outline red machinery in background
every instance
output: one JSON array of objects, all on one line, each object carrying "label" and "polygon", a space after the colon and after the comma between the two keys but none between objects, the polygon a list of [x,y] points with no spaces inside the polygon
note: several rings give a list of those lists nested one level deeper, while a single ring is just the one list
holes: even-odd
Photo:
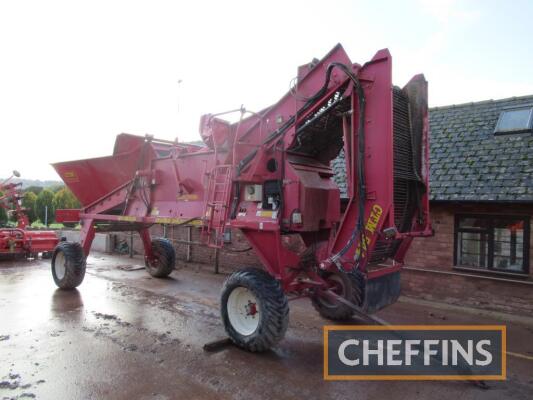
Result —
[{"label": "red machinery in background", "polygon": [[16,218],[17,224],[16,228],[6,227],[0,227],[0,259],[20,257],[31,257],[36,258],[40,252],[44,258],[50,257],[59,240],[55,232],[51,231],[31,230],[27,229],[29,225],[29,221],[22,204],[22,199],[24,196],[21,191],[22,182],[14,183],[9,181],[14,177],[20,177],[19,171],[13,171],[13,175],[0,184],[0,207],[6,209],[8,213]]},{"label": "red machinery in background", "polygon": [[[151,239],[149,229],[152,224],[198,225],[206,245],[222,248],[225,230],[235,228],[241,230],[264,265],[264,269],[244,268],[231,275],[224,284],[221,300],[221,312],[226,331],[236,344],[251,351],[264,351],[283,338],[288,322],[288,299],[310,297],[314,306],[322,316],[334,320],[349,319],[355,311],[371,313],[396,301],[400,292],[400,270],[412,238],[431,235],[428,199],[428,128],[427,83],[422,75],[415,76],[403,89],[393,86],[391,56],[387,50],[381,50],[368,62],[362,65],[353,63],[338,44],[321,60],[299,67],[296,83],[277,103],[257,113],[248,113],[242,108],[239,122],[230,123],[214,115],[204,115],[199,124],[205,147],[125,134],[117,136],[113,156],[54,164],[55,169],[83,205],[82,210],[59,210],[55,216],[58,221],[82,223],[80,243],[62,243],[56,248],[52,261],[53,278],[59,287],[70,290],[81,283],[85,273],[85,260],[96,231],[138,231],[143,241],[147,269],[152,276],[165,277],[174,269],[175,253],[172,244],[164,238]],[[343,153],[348,201],[343,203],[329,163]]]}]

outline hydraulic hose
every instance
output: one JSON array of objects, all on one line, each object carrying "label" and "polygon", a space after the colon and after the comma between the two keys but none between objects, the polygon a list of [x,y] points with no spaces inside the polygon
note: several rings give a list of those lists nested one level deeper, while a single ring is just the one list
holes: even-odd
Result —
[{"label": "hydraulic hose", "polygon": [[[360,242],[361,246],[365,246],[363,234],[366,194],[365,171],[364,165],[365,149],[365,108],[366,102],[364,92],[361,84],[356,75],[352,72],[350,67],[338,62],[334,62],[329,64],[326,70],[326,77],[323,86],[312,96],[307,101],[298,111],[300,113],[304,112],[310,108],[315,102],[323,97],[327,92],[331,78],[331,74],[334,68],[339,68],[348,76],[353,83],[357,96],[359,108],[358,129],[358,156],[357,160],[358,198],[358,219],[354,230],[350,238],[339,252],[330,257],[331,262],[335,262],[347,252],[354,243],[358,235],[360,236]],[[280,137],[297,121],[297,114],[288,119],[286,123],[268,136],[262,143],[267,144]],[[237,177],[241,172],[251,161],[256,155],[259,150],[254,150],[241,160],[237,167]]]},{"label": "hydraulic hose", "polygon": [[354,243],[359,234],[360,240],[360,246],[366,246],[363,235],[366,194],[365,171],[364,159],[365,157],[365,134],[364,130],[365,120],[365,110],[366,102],[364,92],[359,80],[346,65],[336,62],[331,64],[328,68],[338,67],[353,81],[357,96],[359,107],[358,130],[358,152],[357,165],[358,187],[358,219],[354,230],[350,238],[341,250],[330,258],[332,262],[336,262],[341,257],[345,254]]}]

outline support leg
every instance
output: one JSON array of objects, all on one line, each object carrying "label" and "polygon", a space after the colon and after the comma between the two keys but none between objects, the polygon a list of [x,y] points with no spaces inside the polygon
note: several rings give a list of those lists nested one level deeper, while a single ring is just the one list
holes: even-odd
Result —
[{"label": "support leg", "polygon": [[138,231],[141,238],[143,245],[144,250],[145,260],[150,263],[153,262],[154,258],[152,246],[152,242],[149,230],[148,228],[144,228]]},{"label": "support leg", "polygon": [[95,236],[94,220],[91,219],[87,220],[82,220],[80,235],[80,244],[83,250],[85,257],[89,256],[90,249]]}]

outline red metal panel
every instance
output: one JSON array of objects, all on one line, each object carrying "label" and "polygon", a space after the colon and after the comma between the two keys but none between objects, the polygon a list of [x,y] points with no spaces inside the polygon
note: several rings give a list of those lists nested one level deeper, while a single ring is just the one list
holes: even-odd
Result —
[{"label": "red metal panel", "polygon": [[120,153],[113,156],[57,163],[52,165],[67,186],[84,206],[88,206],[98,199],[107,195],[116,188],[120,186],[134,177],[136,170],[141,169],[146,164],[140,159],[142,145],[127,152]]},{"label": "red metal panel", "polygon": [[[364,215],[365,228],[362,236],[358,236],[355,241],[343,256],[343,260],[353,260],[357,253],[363,255],[360,267],[364,270],[368,256],[372,251],[377,238],[376,232],[380,232],[385,223],[393,220],[393,194],[392,181],[393,165],[392,94],[392,61],[388,50],[381,50],[373,57],[372,61],[363,66],[358,74],[362,84],[366,99],[364,133],[365,137],[365,157],[364,164],[366,187],[365,216]],[[337,254],[349,242],[355,227],[359,212],[359,194],[357,190],[357,182],[355,178],[351,183],[354,195],[351,199],[330,253]],[[358,131],[357,121],[359,117],[360,109],[357,100],[353,98],[353,107],[355,114],[352,120],[352,129],[355,138],[362,133]],[[358,154],[357,140],[353,140],[351,154]],[[375,224],[367,224],[371,217]],[[351,161],[346,157],[346,164]],[[347,165],[347,170],[352,167]]]},{"label": "red metal panel", "polygon": [[78,222],[80,219],[80,210],[78,209],[59,209],[55,211],[55,221],[59,223],[61,223]]}]

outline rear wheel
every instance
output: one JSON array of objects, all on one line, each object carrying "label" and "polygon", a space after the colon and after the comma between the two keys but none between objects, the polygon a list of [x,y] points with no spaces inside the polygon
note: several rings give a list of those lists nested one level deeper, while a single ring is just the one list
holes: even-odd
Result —
[{"label": "rear wheel", "polygon": [[151,276],[159,278],[167,277],[174,270],[176,257],[174,248],[172,244],[169,240],[162,238],[157,238],[151,241],[153,260],[146,259],[146,268]]},{"label": "rear wheel", "polygon": [[[354,274],[348,273],[335,272],[324,274],[323,278],[331,285],[331,290],[345,299],[358,306],[362,306],[363,302],[364,278],[362,274],[358,272]],[[325,318],[336,321],[340,321],[348,319],[353,315],[354,311],[351,307],[334,300],[317,295],[311,297],[313,307]]]},{"label": "rear wheel", "polygon": [[254,268],[247,268],[234,273],[224,282],[221,299],[221,313],[226,332],[236,345],[251,352],[260,352],[268,350],[284,337],[288,324],[289,310],[288,301],[278,281],[265,271]]},{"label": "rear wheel", "polygon": [[73,289],[80,285],[83,281],[86,269],[86,259],[81,246],[79,243],[65,242],[61,242],[55,249],[52,256],[52,261],[51,265],[53,278],[55,283],[59,288],[67,290]]}]

